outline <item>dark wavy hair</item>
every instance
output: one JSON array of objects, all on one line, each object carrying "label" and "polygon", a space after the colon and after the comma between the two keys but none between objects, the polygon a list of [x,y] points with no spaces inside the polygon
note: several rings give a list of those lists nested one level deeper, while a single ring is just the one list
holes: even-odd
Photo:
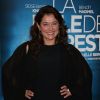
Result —
[{"label": "dark wavy hair", "polygon": [[40,25],[41,22],[43,17],[45,16],[43,15],[53,14],[55,18],[56,18],[59,23],[59,32],[56,38],[56,43],[67,43],[68,39],[67,30],[67,26],[65,24],[64,20],[61,15],[56,8],[53,7],[49,5],[45,6],[41,8],[40,9],[36,15],[34,21],[34,23],[31,27],[30,32],[31,38],[32,36],[30,47],[30,48],[33,53],[33,49],[35,52],[38,52],[38,50],[42,43],[43,44],[44,44],[43,37],[40,33],[39,29],[38,28],[37,23]]}]

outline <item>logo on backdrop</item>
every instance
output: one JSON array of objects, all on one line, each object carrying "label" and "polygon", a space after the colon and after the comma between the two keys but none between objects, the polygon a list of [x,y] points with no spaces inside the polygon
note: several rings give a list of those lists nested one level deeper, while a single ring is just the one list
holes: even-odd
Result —
[{"label": "logo on backdrop", "polygon": [[[59,3],[58,2],[62,3],[61,2],[63,1],[56,0],[52,0],[51,2],[52,6],[58,8],[59,12],[61,13],[64,18],[66,22],[67,23],[71,23],[69,24],[68,24],[69,30],[68,28],[69,43],[75,45],[76,49],[77,47],[80,52],[81,50],[82,55],[88,60],[100,60],[100,15],[97,15],[95,12],[94,8],[90,4],[86,5],[85,2],[83,5],[83,2],[78,4],[73,1],[75,0],[65,0],[63,4],[60,7],[60,11],[58,5]],[[31,9],[32,13],[33,22],[34,24],[34,17],[35,15],[41,7],[46,6],[42,4],[40,5],[41,4],[27,3],[25,5],[26,10],[27,9]],[[86,2],[85,0],[83,1]],[[69,19],[71,20],[66,20]],[[67,11],[67,15],[66,13]]]}]

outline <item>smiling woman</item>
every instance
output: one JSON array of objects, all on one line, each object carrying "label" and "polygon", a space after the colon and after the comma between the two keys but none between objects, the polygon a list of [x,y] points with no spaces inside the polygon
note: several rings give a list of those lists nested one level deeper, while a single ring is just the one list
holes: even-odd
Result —
[{"label": "smiling woman", "polygon": [[35,17],[35,21],[31,28],[30,33],[32,37],[32,39],[18,47],[10,59],[4,64],[3,69],[3,86],[4,100],[24,100],[28,99],[35,100],[65,100],[63,99],[70,100],[92,100],[91,94],[92,80],[92,74],[90,69],[87,63],[79,51],[73,46],[67,43],[67,28],[61,15],[54,7],[48,5],[41,8]]},{"label": "smiling woman", "polygon": [[44,43],[45,44],[50,45],[54,45],[55,43],[56,36],[58,35],[59,31],[59,23],[56,19],[53,14],[46,14],[48,15],[44,15],[44,17],[43,17],[41,22],[39,26],[37,22],[37,24],[40,31],[43,37]]}]

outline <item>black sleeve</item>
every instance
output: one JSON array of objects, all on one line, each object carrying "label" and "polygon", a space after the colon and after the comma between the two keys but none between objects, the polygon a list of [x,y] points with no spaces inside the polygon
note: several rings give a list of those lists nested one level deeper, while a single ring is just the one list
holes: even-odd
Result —
[{"label": "black sleeve", "polygon": [[75,100],[77,99],[78,100],[92,100],[92,72],[88,64],[85,59],[81,54],[79,51],[80,50],[77,50],[74,46],[70,45],[69,44],[68,49],[71,59],[72,62],[73,60],[73,67],[74,71],[73,73],[73,77],[75,77],[75,79],[76,79],[74,88],[72,88],[72,93],[75,97]]},{"label": "black sleeve", "polygon": [[4,99],[5,100],[16,100],[14,99],[13,99],[14,89],[15,81],[17,80],[13,80],[14,78],[14,70],[12,69],[16,69],[18,61],[19,63],[20,61],[23,56],[24,54],[25,56],[25,49],[27,42],[26,42],[24,43],[18,47],[10,58],[6,61],[2,67],[2,88]]}]

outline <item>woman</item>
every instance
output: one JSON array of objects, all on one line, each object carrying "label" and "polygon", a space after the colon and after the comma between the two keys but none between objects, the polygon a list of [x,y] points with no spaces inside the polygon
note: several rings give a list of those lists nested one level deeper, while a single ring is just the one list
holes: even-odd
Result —
[{"label": "woman", "polygon": [[[65,26],[64,21],[61,15],[56,9],[51,6],[48,5],[41,8],[37,14],[36,13],[34,25],[32,25],[30,33],[32,37],[32,39],[18,47],[15,52],[12,56],[5,64],[3,68],[3,84],[4,96],[5,100],[23,100],[27,99],[36,100],[65,100],[63,99],[70,100],[92,100],[91,90],[92,84],[92,74],[90,69],[87,63],[78,50],[73,46],[67,43],[67,35],[66,30],[67,32],[67,27]],[[5,85],[5,82],[9,82],[7,83]]]}]

